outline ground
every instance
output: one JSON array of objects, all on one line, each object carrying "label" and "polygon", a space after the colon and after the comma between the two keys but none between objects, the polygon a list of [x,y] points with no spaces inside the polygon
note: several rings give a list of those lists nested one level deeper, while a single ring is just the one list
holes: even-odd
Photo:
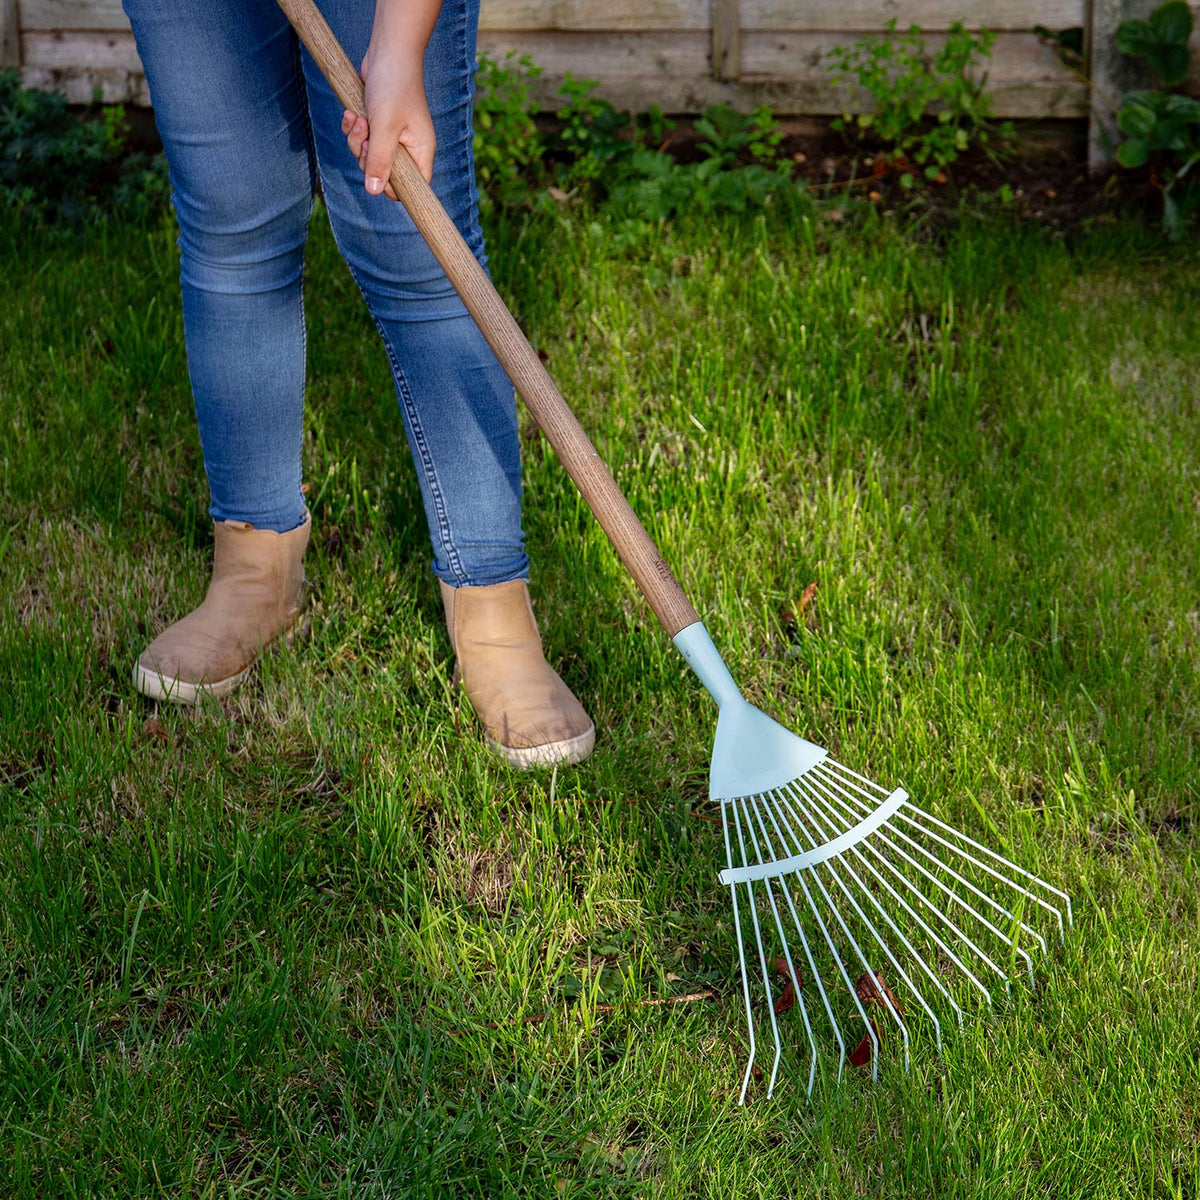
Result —
[{"label": "ground", "polygon": [[[310,637],[268,658],[234,700],[195,712],[153,706],[131,691],[131,663],[150,635],[201,597],[212,536],[185,371],[171,225],[67,237],[3,226],[0,329],[0,1147],[5,1196],[913,1196],[1194,1197],[1200,1194],[1200,1002],[1195,808],[1200,638],[1200,308],[1194,301],[1200,246],[1167,247],[1148,224],[1091,224],[1061,233],[998,215],[906,230],[879,214],[797,203],[756,215],[631,230],[576,211],[501,223],[491,236],[494,275],[709,625],[749,698],[878,780],[901,782],[933,810],[1074,894],[1076,925],[1009,1000],[904,1065],[889,1042],[875,1084],[859,1069],[805,1097],[796,1009],[780,1019],[793,1041],[773,1100],[754,1082],[745,1109],[735,1103],[746,1052],[720,834],[704,799],[714,715],[533,427],[524,436],[533,590],[549,653],[596,716],[597,753],[579,770],[516,776],[492,760],[454,688],[419,503],[381,350],[319,214],[308,267],[311,381],[304,456],[314,519]],[[716,998],[653,1006],[644,1001],[707,993]]]}]

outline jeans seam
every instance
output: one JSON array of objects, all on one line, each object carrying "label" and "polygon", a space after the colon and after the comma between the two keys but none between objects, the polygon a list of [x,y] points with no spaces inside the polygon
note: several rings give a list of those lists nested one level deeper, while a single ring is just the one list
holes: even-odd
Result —
[{"label": "jeans seam", "polygon": [[460,585],[470,583],[453,539],[443,491],[419,416],[403,369],[384,325],[371,314],[379,332],[391,365],[397,390],[413,431],[413,441],[419,451],[418,458],[433,500],[441,545],[453,575]]},{"label": "jeans seam", "polygon": [[307,209],[304,224],[304,238],[301,244],[301,268],[297,297],[301,334],[301,370],[299,403],[301,414],[301,439],[298,472],[300,480],[300,503],[306,515],[308,510],[303,481],[303,425],[307,376],[307,327],[304,302],[304,276],[305,250],[314,207],[317,179],[317,156],[304,72],[301,46],[298,36],[294,35],[294,69],[297,86],[302,95],[300,107],[305,133],[305,144],[308,160],[310,184]]}]

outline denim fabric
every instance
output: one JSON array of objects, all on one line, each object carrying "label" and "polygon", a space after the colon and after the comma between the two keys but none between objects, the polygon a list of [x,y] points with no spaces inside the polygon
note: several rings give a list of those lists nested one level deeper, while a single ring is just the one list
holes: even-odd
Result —
[{"label": "denim fabric", "polygon": [[[305,356],[302,268],[317,171],[338,246],[363,294],[386,348],[423,497],[438,577],[452,585],[487,585],[525,576],[518,435],[513,388],[401,205],[369,194],[340,128],[343,109],[273,0],[125,0],[170,166],[179,231],[186,351],[215,520],[236,519],[283,533],[302,523],[301,458]],[[473,82],[478,0],[445,0],[425,57],[425,82],[437,138],[433,188],[480,261],[486,263],[478,218],[471,143]],[[374,0],[321,0],[320,8],[354,63],[365,55],[373,22]]]}]

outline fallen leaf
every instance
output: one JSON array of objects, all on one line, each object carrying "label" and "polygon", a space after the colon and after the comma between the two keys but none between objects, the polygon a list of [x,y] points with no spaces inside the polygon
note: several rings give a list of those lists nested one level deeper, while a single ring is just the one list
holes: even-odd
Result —
[{"label": "fallen leaf", "polygon": [[157,716],[150,716],[144,723],[142,731],[143,735],[150,737],[165,743],[169,741],[169,732],[167,728]]},{"label": "fallen leaf", "polygon": [[872,202],[878,202],[882,200],[882,194],[877,191],[872,191],[868,193],[868,199]]},{"label": "fallen leaf", "polygon": [[568,202],[569,198],[568,194],[564,191],[556,186],[550,186],[547,190],[549,195],[559,204],[564,204]]},{"label": "fallen leaf", "polygon": [[[890,1006],[897,1015],[903,1015],[904,1009],[892,992],[881,974],[877,972],[873,978],[868,972],[860,976],[855,985],[856,994],[864,1007],[872,1005]],[[849,1062],[855,1066],[864,1066],[870,1062],[872,1051],[872,1040],[870,1034],[866,1033],[849,1057]],[[885,1038],[883,1028],[868,1016],[868,1022],[880,1047],[884,1044]]]},{"label": "fallen leaf", "polygon": [[[854,1066],[865,1066],[871,1061],[872,1043],[870,1035],[865,1035],[848,1058],[849,1063]],[[872,1019],[869,1024],[879,1038],[878,1028]],[[882,1046],[882,1038],[880,1037],[880,1043]]]},{"label": "fallen leaf", "polygon": [[817,582],[811,582],[805,588],[801,596],[798,607],[798,613],[802,616],[814,598],[817,590]]},{"label": "fallen leaf", "polygon": [[[774,1004],[773,1013],[778,1016],[788,1011],[796,1003],[796,992],[788,966],[787,960],[781,956],[775,959],[775,973],[782,975],[786,980],[784,989]],[[796,979],[802,984],[802,980],[798,974]]]},{"label": "fallen leaf", "polygon": [[887,1002],[898,1015],[903,1015],[905,1010],[888,986],[882,975],[877,972],[873,978],[868,974],[864,973],[856,983],[856,993],[864,1005],[875,1004],[884,1004],[884,996]]}]

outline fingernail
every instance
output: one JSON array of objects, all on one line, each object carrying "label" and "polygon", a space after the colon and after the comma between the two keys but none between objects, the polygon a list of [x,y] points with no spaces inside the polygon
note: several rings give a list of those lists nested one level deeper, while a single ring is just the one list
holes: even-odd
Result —
[{"label": "fingernail", "polygon": [[366,189],[370,194],[377,195],[381,193],[384,187],[384,181],[380,178],[376,176],[368,176],[366,180]]}]

